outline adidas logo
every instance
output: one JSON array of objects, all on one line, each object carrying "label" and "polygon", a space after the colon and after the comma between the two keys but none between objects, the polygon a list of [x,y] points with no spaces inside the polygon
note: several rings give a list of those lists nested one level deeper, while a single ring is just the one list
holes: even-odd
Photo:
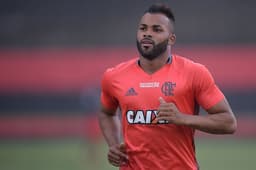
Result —
[{"label": "adidas logo", "polygon": [[134,96],[138,95],[136,91],[135,92],[134,88],[130,88],[126,93],[125,96]]}]

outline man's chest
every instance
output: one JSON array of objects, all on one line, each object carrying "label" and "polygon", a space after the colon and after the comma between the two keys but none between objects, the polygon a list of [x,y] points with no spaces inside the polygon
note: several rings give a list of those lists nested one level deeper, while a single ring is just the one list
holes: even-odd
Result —
[{"label": "man's chest", "polygon": [[169,73],[164,76],[135,77],[129,80],[124,79],[118,80],[118,79],[113,82],[113,86],[114,86],[116,90],[115,92],[115,96],[119,102],[120,108],[145,109],[156,109],[159,105],[159,97],[163,98],[168,102],[174,102],[191,94],[192,84],[187,76],[181,75],[177,75]]}]

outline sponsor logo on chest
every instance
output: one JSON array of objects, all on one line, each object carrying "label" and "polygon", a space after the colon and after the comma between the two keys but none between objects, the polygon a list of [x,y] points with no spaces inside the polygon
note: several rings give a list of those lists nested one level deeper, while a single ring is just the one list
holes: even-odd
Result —
[{"label": "sponsor logo on chest", "polygon": [[139,85],[140,88],[158,88],[160,85],[160,83],[158,82],[141,82]]},{"label": "sponsor logo on chest", "polygon": [[128,110],[126,113],[126,118],[128,123],[131,124],[165,124],[169,122],[166,120],[159,120],[157,123],[155,120],[158,113],[158,111],[156,110]]},{"label": "sponsor logo on chest", "polygon": [[[174,90],[176,87],[176,83],[174,82],[165,82],[161,85],[161,89],[160,86],[160,82],[141,82],[140,84],[139,82],[139,87],[142,88],[160,88],[161,91],[163,95],[168,96],[174,96]],[[131,87],[126,91],[125,96],[136,96],[138,95],[137,90],[133,87]]]}]

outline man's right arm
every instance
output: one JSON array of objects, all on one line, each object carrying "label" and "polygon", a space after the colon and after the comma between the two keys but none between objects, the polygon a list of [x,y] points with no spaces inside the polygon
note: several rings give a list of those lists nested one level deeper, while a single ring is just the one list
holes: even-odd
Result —
[{"label": "man's right arm", "polygon": [[102,106],[101,108],[101,112],[100,112],[98,117],[101,130],[107,142],[109,147],[108,156],[108,161],[113,165],[118,167],[123,165],[127,163],[128,159],[128,157],[125,150],[125,145],[123,144],[121,144],[121,127],[119,118],[115,110],[109,110]]},{"label": "man's right arm", "polygon": [[118,115],[117,115],[115,110],[106,109],[104,106],[101,106],[101,112],[100,112],[98,117],[101,130],[108,144],[108,146],[113,146],[111,145],[119,144],[121,141],[121,128],[120,121]]}]

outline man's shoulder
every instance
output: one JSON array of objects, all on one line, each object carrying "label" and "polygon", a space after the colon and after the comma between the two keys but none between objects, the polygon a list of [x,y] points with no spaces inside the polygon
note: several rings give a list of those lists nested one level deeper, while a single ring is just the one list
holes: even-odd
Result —
[{"label": "man's shoulder", "polygon": [[129,70],[134,69],[134,65],[135,66],[138,59],[139,58],[133,58],[135,59],[131,59],[127,61],[125,61],[114,66],[107,69],[104,74],[106,75],[113,76],[127,72]]},{"label": "man's shoulder", "polygon": [[176,66],[175,68],[180,71],[181,69],[183,73],[184,73],[195,78],[195,79],[199,78],[200,80],[203,76],[204,77],[208,78],[207,77],[211,76],[211,74],[207,67],[204,64],[196,62],[191,59],[183,57],[176,55],[175,58],[176,62],[175,66]]},{"label": "man's shoulder", "polygon": [[175,62],[179,67],[180,68],[182,67],[186,69],[186,68],[189,69],[202,69],[200,68],[205,67],[204,65],[193,60],[189,58],[185,57],[184,57],[180,55],[175,54],[174,57],[174,58],[176,62]]}]

